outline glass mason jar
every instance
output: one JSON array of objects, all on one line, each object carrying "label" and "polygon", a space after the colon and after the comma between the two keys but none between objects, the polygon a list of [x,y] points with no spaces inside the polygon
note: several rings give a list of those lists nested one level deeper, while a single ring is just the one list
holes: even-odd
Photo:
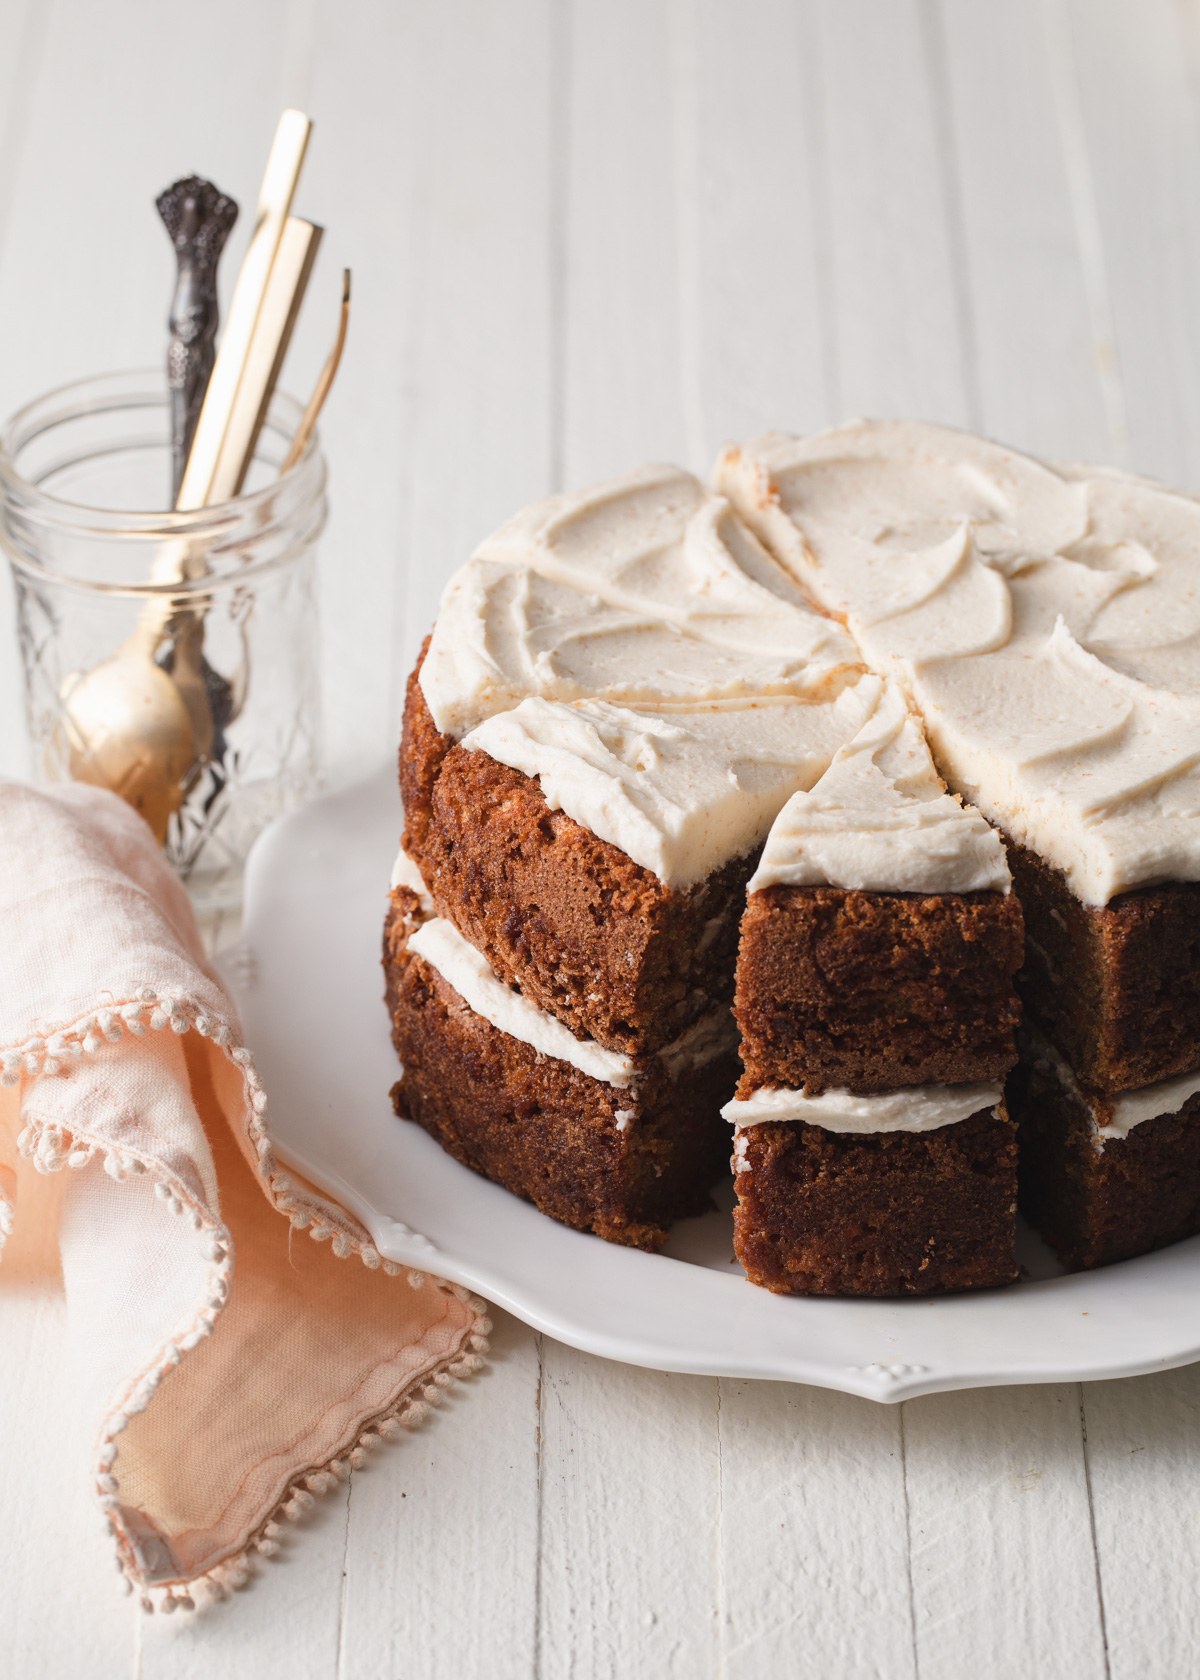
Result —
[{"label": "glass mason jar", "polygon": [[185,513],[169,511],[171,468],[168,394],[162,373],[134,372],[96,378],[57,390],[24,407],[0,430],[0,538],[12,564],[34,773],[46,781],[79,780],[110,787],[143,812],[203,916],[238,907],[246,852],[264,825],[312,795],[319,774],[319,702],[315,581],[316,544],[326,519],[326,470],[315,433],[296,464],[282,478],[278,471],[300,419],[301,406],[281,393],[274,396],[243,494],[231,502]]}]

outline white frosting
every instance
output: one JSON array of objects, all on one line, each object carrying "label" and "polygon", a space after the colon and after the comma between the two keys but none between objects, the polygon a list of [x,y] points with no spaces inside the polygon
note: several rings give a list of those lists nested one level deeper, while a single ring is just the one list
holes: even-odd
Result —
[{"label": "white frosting", "polygon": [[1054,1046],[1037,1029],[1026,1024],[1023,1031],[1034,1047],[1035,1056],[1049,1064],[1062,1085],[1089,1111],[1098,1136],[1103,1139],[1123,1139],[1138,1125],[1155,1118],[1178,1113],[1190,1098],[1200,1090],[1200,1069],[1105,1099],[1095,1098],[1081,1089],[1070,1066]]},{"label": "white frosting", "polygon": [[773,433],[721,457],[717,486],[820,604],[846,620],[869,666],[899,678],[924,720],[938,765],[950,784],[1017,839],[1063,870],[1082,901],[1101,905],[1120,892],[1164,881],[1200,879],[1200,502],[1133,476],[1103,469],[1049,466],[984,440],[918,422],[856,422],[804,441]]},{"label": "white frosting", "polygon": [[[544,1054],[567,1062],[597,1080],[622,1090],[630,1087],[646,1068],[630,1057],[605,1049],[592,1040],[580,1040],[561,1022],[497,979],[484,957],[445,918],[431,917],[408,939],[408,949],[426,961],[457,991],[467,1005],[497,1028]],[[658,1054],[671,1081],[685,1072],[704,1065],[737,1044],[737,1032],[730,1009],[721,1007],[704,1017]],[[636,1108],[616,1110],[617,1129],[624,1130],[637,1113]]]},{"label": "white frosting", "polygon": [[919,723],[909,712],[901,689],[889,680],[876,707],[853,740],[840,748],[815,787],[794,794],[776,819],[748,892],[774,885],[823,885],[873,891],[929,893],[1009,890],[1010,878],[1001,838],[978,813],[944,792]]},{"label": "white frosting", "polygon": [[402,886],[413,892],[418,899],[421,909],[427,914],[433,914],[434,905],[417,864],[408,855],[401,846],[398,851],[392,870],[390,880],[390,890]]},{"label": "white frosting", "polygon": [[1130,1130],[1144,1121],[1163,1115],[1178,1113],[1189,1099],[1200,1090],[1200,1069],[1191,1073],[1164,1080],[1142,1088],[1121,1093],[1100,1107],[1110,1112],[1105,1124],[1097,1126],[1100,1134],[1104,1138],[1127,1136]]},{"label": "white frosting", "polygon": [[503,1032],[526,1043],[543,1054],[566,1061],[597,1080],[619,1088],[629,1087],[638,1069],[634,1059],[603,1048],[591,1040],[579,1040],[562,1022],[538,1008],[535,1004],[497,979],[483,956],[446,919],[435,917],[423,924],[408,940],[408,949],[432,965],[475,1012]]},{"label": "white frosting", "polygon": [[705,1016],[659,1053],[659,1057],[669,1078],[674,1082],[684,1073],[702,1067],[719,1056],[736,1049],[740,1038],[731,1009],[722,1006]]},{"label": "white frosting", "polygon": [[843,741],[851,737],[874,706],[881,684],[869,675],[828,702],[777,696],[659,712],[616,706],[602,701],[556,702],[534,697],[479,724],[462,743],[538,779],[549,807],[561,810],[675,888],[688,888],[728,860],[760,845],[778,812],[796,788],[814,785]]},{"label": "white frosting", "polygon": [[1003,1089],[999,1083],[982,1082],[949,1085],[941,1084],[907,1087],[877,1093],[859,1094],[838,1088],[828,1089],[819,1096],[806,1096],[801,1089],[762,1087],[748,1098],[729,1102],[720,1111],[738,1129],[767,1122],[800,1121],[839,1133],[926,1132],[959,1122],[983,1110],[995,1109],[1002,1101]]},{"label": "white frosting", "polygon": [[419,682],[438,729],[459,738],[478,723],[533,696],[558,702],[595,698],[626,704],[705,701],[780,693],[818,693],[842,685],[860,661],[846,632],[806,604],[795,585],[728,508],[693,476],[674,467],[647,467],[608,484],[544,500],[523,511],[486,541],[447,586]]}]

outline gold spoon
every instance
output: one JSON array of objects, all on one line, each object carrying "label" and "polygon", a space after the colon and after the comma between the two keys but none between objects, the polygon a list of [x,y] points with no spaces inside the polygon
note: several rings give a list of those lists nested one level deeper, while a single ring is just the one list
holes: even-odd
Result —
[{"label": "gold spoon", "polygon": [[[62,687],[63,729],[72,779],[111,788],[143,814],[161,844],[165,844],[170,818],[183,802],[187,773],[212,743],[212,717],[200,670],[198,647],[195,660],[181,659],[179,672],[168,675],[154,658],[170,620],[183,604],[168,596],[148,603],[133,633],[111,658],[88,673],[73,673]],[[303,113],[288,110],[280,118],[260,194],[255,229],[238,278],[226,328],[200,416],[176,506],[180,510],[195,510],[223,497],[217,481],[222,446],[234,410],[307,145],[311,123]],[[168,544],[152,568],[152,581],[161,584],[181,583],[203,575],[208,568],[203,553],[183,539]]]}]

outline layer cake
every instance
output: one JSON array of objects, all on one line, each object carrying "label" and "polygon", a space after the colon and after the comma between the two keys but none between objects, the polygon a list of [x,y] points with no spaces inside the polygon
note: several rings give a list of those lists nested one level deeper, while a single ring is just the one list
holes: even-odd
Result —
[{"label": "layer cake", "polygon": [[[1200,1175],[1192,1137],[1200,1072],[1200,504],[1124,474],[1045,465],[979,439],[917,423],[858,422],[804,441],[775,433],[721,456],[712,492],[679,468],[655,467],[526,509],[486,542],[452,580],[409,686],[400,761],[406,825],[385,940],[389,1011],[404,1070],[396,1104],[458,1157],[565,1222],[621,1242],[657,1247],[673,1219],[698,1210],[735,1133],[737,1250],[752,1281],[786,1292],[897,1294],[988,1286],[1012,1279],[1016,1137],[1025,1207],[1070,1265],[1091,1265],[1172,1241],[1196,1228]],[[1016,1071],[1014,977],[1032,1021]],[[729,1004],[734,1004],[743,1070],[735,1094]]]}]

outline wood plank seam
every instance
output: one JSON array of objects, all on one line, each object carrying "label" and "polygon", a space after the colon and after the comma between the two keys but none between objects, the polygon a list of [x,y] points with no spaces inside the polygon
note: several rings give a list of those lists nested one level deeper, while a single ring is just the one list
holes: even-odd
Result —
[{"label": "wood plank seam", "polygon": [[1129,460],[1129,432],[1096,190],[1064,0],[1041,0],[1042,27],[1060,134],[1091,321],[1092,340],[1114,461],[1125,467]]},{"label": "wood plank seam", "polygon": [[548,256],[549,260],[549,378],[548,401],[549,491],[556,493],[564,489],[566,406],[568,254],[568,199],[570,172],[572,65],[572,12],[568,0],[561,0],[550,11],[549,145],[550,157]]},{"label": "wood plank seam", "polygon": [[1098,1543],[1086,1414],[1086,1386],[1080,1382],[1078,1386],[1079,1411],[1083,1462],[1088,1512],[1089,1528],[1094,1564],[1101,1639],[1106,1680],[1111,1680],[1111,1664],[1109,1646],[1102,1562]]},{"label": "wood plank seam", "polygon": [[804,88],[805,144],[813,218],[812,234],[815,256],[816,301],[819,318],[819,337],[823,411],[827,419],[840,420],[844,417],[836,324],[835,285],[833,253],[832,171],[830,167],[825,94],[826,80],[820,28],[814,13],[806,14],[810,52],[801,54],[800,72]]},{"label": "wood plank seam", "polygon": [[932,115],[938,142],[938,172],[952,266],[952,282],[966,410],[971,430],[979,430],[983,427],[978,333],[971,293],[966,238],[961,167],[951,99],[945,20],[939,0],[921,0],[919,15],[923,47],[932,93]]},{"label": "wood plank seam", "polygon": [[900,1469],[906,1534],[905,1561],[909,1630],[913,1680],[920,1680],[920,1663],[917,1627],[916,1595],[913,1568],[913,1548],[912,1511],[909,1486],[906,1429],[905,1402],[898,1407],[899,1417],[898,1435],[900,1454]]},{"label": "wood plank seam", "polygon": [[49,23],[50,6],[43,0],[26,0],[15,55],[15,66],[8,107],[0,134],[0,255],[4,253],[14,196],[20,176],[21,164]]}]

